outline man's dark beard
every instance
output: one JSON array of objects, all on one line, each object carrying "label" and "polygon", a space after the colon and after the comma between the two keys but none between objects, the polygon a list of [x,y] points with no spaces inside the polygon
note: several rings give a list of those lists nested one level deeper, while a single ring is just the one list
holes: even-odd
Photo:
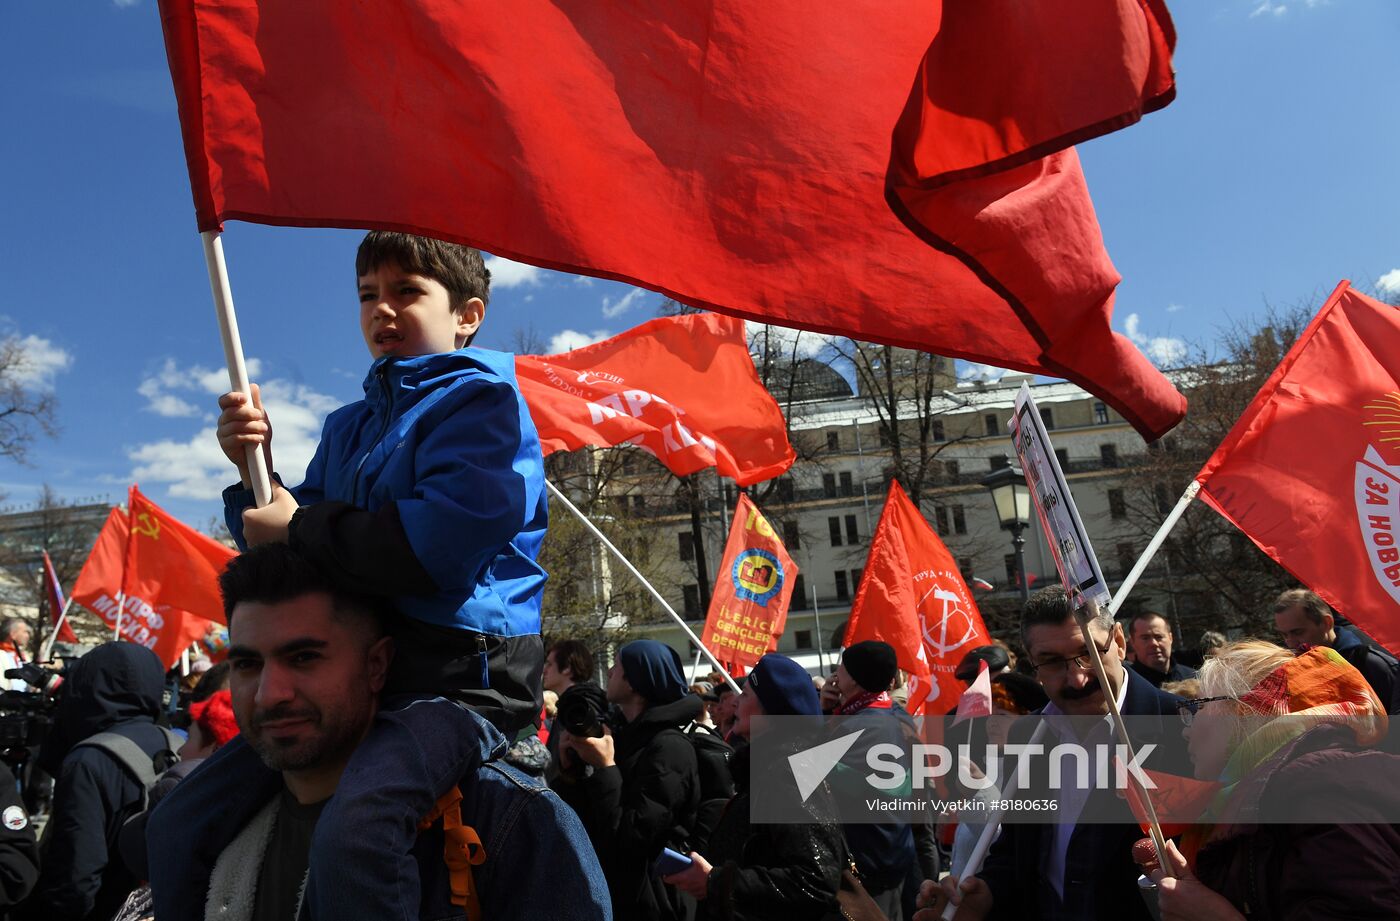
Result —
[{"label": "man's dark beard", "polygon": [[1096,678],[1090,678],[1084,687],[1080,688],[1063,687],[1059,692],[1061,697],[1068,700],[1081,700],[1086,699],[1099,691],[1102,687]]},{"label": "man's dark beard", "polygon": [[[325,724],[321,711],[312,708],[280,707],[255,713],[252,720],[252,732],[248,733],[249,743],[268,767],[278,771],[307,769],[345,756],[355,748],[363,734],[364,726],[338,723]],[[292,746],[284,746],[268,741],[260,732],[263,723],[295,718],[308,720],[312,730],[311,736]]]}]

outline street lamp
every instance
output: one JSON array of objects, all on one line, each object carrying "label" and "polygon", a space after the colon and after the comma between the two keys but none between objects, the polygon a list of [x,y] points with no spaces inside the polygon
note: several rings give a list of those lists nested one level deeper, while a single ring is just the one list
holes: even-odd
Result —
[{"label": "street lamp", "polygon": [[982,480],[982,485],[989,488],[1001,529],[1012,531],[1023,605],[1029,599],[1029,595],[1024,560],[1024,546],[1023,529],[1030,523],[1031,509],[1031,498],[1023,472],[1019,467],[1009,465],[993,471]]}]

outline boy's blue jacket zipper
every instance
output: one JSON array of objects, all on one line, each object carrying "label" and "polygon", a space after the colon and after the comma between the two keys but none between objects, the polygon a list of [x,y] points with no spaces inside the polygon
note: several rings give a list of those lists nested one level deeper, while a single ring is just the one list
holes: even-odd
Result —
[{"label": "boy's blue jacket zipper", "polygon": [[[546,576],[536,560],[548,520],[542,457],[537,433],[516,382],[513,355],[471,347],[448,353],[376,360],[364,382],[365,399],[333,411],[324,422],[322,437],[302,485],[291,490],[301,506],[327,501],[350,503],[371,513],[392,502],[413,553],[439,590],[435,595],[399,595],[394,601],[402,613],[426,622],[506,637],[540,633],[540,598]],[[226,521],[236,541],[243,546],[241,512],[252,503],[251,492],[236,487],[226,491]]]}]

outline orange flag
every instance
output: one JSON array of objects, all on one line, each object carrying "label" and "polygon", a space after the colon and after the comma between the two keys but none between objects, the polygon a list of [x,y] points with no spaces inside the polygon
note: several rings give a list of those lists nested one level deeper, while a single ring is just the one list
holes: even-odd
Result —
[{"label": "orange flag", "polygon": [[1230,521],[1282,566],[1386,647],[1400,650],[1400,401],[1400,309],[1361,294],[1342,281],[1197,476],[1201,499]]},{"label": "orange flag", "polygon": [[874,537],[846,630],[846,645],[875,638],[895,647],[900,668],[910,675],[909,710],[939,716],[955,708],[963,690],[952,674],[963,654],[991,641],[978,610],[951,554],[920,514],[897,481],[893,481]]},{"label": "orange flag", "polygon": [[786,615],[798,569],[768,521],[746,495],[741,492],[714,589],[702,641],[720,661],[746,667],[754,665],[765,653],[776,650],[778,638],[783,634]]},{"label": "orange flag", "polygon": [[119,599],[121,611],[121,638],[153,649],[167,667],[172,666],[189,645],[202,639],[216,620],[223,621],[222,608],[201,611],[207,618],[172,606],[159,600],[159,586],[155,584],[156,596],[142,595],[141,591],[152,587],[148,580],[125,580],[128,587],[123,595],[125,560],[131,535],[127,516],[113,507],[79,575],[72,592],[73,601],[92,612],[110,627],[116,628]]},{"label": "orange flag", "polygon": [[516,357],[517,377],[546,453],[593,446],[638,445],[652,454],[673,472],[682,476],[713,466],[743,487],[774,477],[788,469],[795,458],[780,408],[759,379],[747,347],[742,320],[710,313],[657,318],[607,340],[559,355]]}]

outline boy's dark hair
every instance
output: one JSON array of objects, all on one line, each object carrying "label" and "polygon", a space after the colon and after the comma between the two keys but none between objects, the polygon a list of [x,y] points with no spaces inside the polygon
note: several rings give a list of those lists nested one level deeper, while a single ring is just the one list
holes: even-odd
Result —
[{"label": "boy's dark hair", "polygon": [[232,626],[233,612],[239,603],[277,604],[314,593],[324,593],[331,596],[334,617],[343,622],[352,620],[365,628],[372,640],[385,636],[386,619],[393,611],[387,598],[350,591],[336,584],[309,560],[285,543],[269,543],[256,546],[230,560],[219,580],[227,622]]},{"label": "boy's dark hair", "polygon": [[485,304],[489,303],[490,272],[479,249],[400,232],[370,231],[360,243],[356,258],[357,278],[387,263],[394,263],[404,271],[434,279],[446,288],[453,311],[460,311],[471,298],[478,298]]},{"label": "boy's dark hair", "polygon": [[594,660],[591,652],[582,641],[566,639],[554,643],[547,654],[554,659],[556,668],[561,672],[567,671],[571,674],[573,683],[584,683],[592,680],[595,668]]},{"label": "boy's dark hair", "polygon": [[[1022,648],[1029,654],[1029,644],[1026,638],[1031,627],[1044,625],[1060,625],[1073,616],[1069,600],[1063,586],[1053,585],[1032,594],[1023,609],[1020,627],[1020,639]],[[1114,627],[1113,617],[1103,610],[1094,623],[1110,630]]]}]

